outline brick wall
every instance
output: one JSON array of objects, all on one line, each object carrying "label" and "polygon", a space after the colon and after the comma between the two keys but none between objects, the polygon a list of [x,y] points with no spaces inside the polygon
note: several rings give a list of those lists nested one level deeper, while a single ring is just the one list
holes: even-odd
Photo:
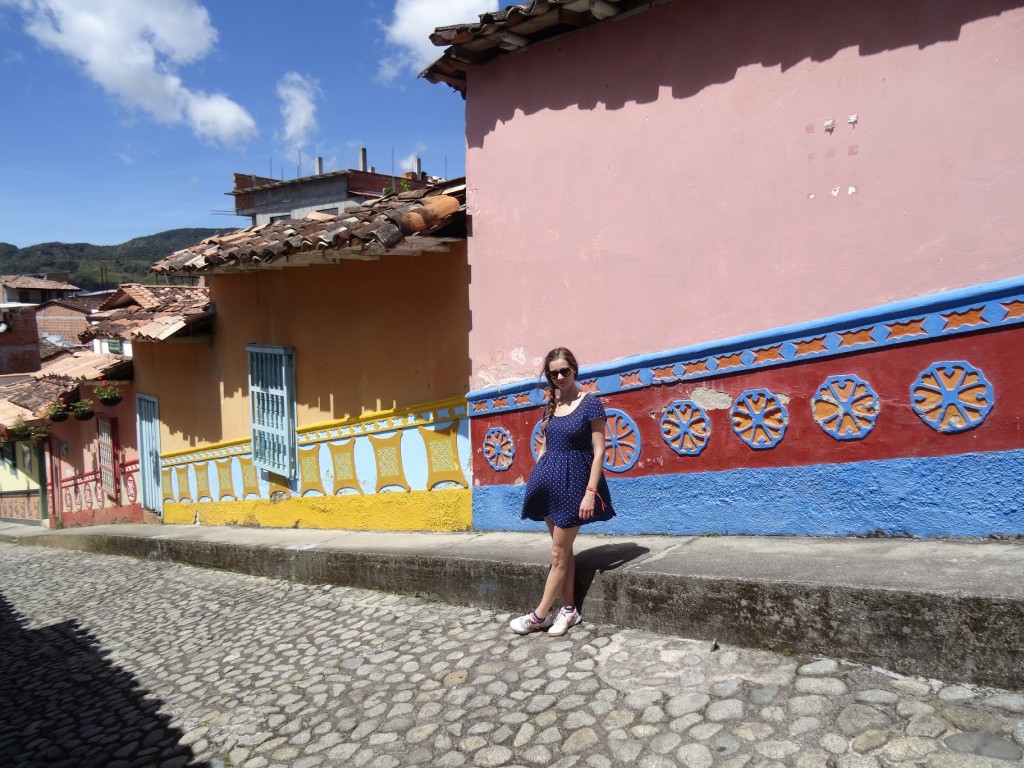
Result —
[{"label": "brick wall", "polygon": [[39,339],[34,307],[20,308],[17,314],[4,313],[11,330],[0,334],[0,374],[16,373],[36,371],[40,368]]},{"label": "brick wall", "polygon": [[89,325],[86,314],[57,304],[39,308],[36,312],[36,320],[39,336],[53,335],[75,344],[80,344],[79,334],[85,331]]}]

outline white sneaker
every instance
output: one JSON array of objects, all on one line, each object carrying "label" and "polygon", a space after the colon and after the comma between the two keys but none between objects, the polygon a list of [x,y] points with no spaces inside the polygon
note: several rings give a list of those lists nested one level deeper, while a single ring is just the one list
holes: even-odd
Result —
[{"label": "white sneaker", "polygon": [[534,621],[531,613],[511,620],[510,625],[511,630],[516,633],[522,635],[529,634],[552,626],[552,617],[549,615],[545,616],[543,621],[539,623]]},{"label": "white sneaker", "polygon": [[583,620],[579,610],[575,610],[571,613],[567,613],[563,608],[558,614],[552,625],[548,630],[547,634],[550,636],[561,636],[565,634],[569,628],[578,624]]}]

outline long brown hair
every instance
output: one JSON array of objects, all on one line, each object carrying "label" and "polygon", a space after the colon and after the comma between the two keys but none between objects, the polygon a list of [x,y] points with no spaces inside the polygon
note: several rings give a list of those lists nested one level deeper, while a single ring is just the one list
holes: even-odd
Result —
[{"label": "long brown hair", "polygon": [[544,359],[541,375],[542,379],[547,382],[548,388],[547,394],[548,398],[539,433],[542,439],[545,435],[547,425],[554,413],[557,400],[558,391],[550,375],[549,364],[555,360],[564,359],[574,372],[574,376],[578,375],[579,368],[576,358],[569,349],[562,347],[557,347],[548,352]]}]

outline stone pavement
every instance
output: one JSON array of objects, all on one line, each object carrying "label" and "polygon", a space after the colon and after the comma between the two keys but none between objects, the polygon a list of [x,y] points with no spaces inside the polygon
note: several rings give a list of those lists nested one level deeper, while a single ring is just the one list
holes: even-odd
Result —
[{"label": "stone pavement", "polygon": [[103,766],[107,768],[249,768],[335,766],[490,766],[754,768],[1007,768],[1024,765],[1024,695],[1018,692],[907,677],[837,659],[756,651],[585,621],[563,638],[511,635],[508,614],[347,587],[302,584],[162,562],[1,543],[0,556],[0,764],[7,766]]},{"label": "stone pavement", "polygon": [[[587,533],[578,538],[576,592],[585,616],[596,622],[780,652],[837,656],[928,677],[1024,690],[1024,536],[1014,540],[970,540],[758,537],[606,536]],[[315,584],[332,584],[419,595],[448,603],[502,611],[527,611],[547,571],[549,546],[546,533],[383,533],[330,530],[192,526],[116,525],[55,531],[0,522],[0,541],[181,563]]]}]

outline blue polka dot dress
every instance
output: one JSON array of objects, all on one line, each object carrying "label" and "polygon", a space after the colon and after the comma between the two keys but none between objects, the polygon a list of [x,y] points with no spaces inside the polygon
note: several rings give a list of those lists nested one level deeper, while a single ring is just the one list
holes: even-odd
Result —
[{"label": "blue polka dot dress", "polygon": [[615,516],[606,480],[602,473],[597,486],[601,499],[595,499],[594,517],[583,522],[579,517],[579,507],[585,495],[594,456],[590,423],[594,419],[606,419],[604,407],[596,397],[588,393],[572,412],[563,416],[552,416],[546,427],[545,442],[546,450],[529,476],[521,518],[542,521],[548,516],[559,528],[571,528],[595,521],[606,521]]}]

